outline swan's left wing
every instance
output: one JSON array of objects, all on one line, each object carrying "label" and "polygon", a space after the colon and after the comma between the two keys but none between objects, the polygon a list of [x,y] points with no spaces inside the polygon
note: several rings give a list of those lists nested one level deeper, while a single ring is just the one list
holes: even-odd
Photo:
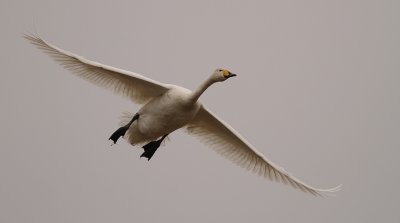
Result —
[{"label": "swan's left wing", "polygon": [[139,74],[98,63],[87,59],[83,57],[59,48],[36,36],[25,35],[24,37],[53,58],[57,62],[62,65],[62,66],[76,75],[94,84],[104,88],[113,90],[117,94],[124,96],[139,104],[143,104],[153,98],[162,94],[168,90],[168,87],[164,84],[143,76]]},{"label": "swan's left wing", "polygon": [[332,189],[318,189],[310,186],[302,182],[283,170],[284,169],[276,165],[270,161],[258,151],[249,143],[236,132],[233,128],[213,114],[203,106],[195,117],[186,127],[188,133],[197,137],[203,142],[228,159],[239,165],[274,181],[280,181],[286,184],[288,184],[305,192],[315,195],[320,195],[324,193],[335,192],[340,189],[340,186]]}]

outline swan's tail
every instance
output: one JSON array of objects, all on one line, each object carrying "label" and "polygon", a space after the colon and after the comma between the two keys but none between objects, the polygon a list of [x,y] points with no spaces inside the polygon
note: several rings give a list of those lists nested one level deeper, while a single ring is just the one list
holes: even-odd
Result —
[{"label": "swan's tail", "polygon": [[120,121],[119,124],[120,126],[124,126],[129,123],[134,115],[134,113],[130,112],[126,112],[126,111],[122,113],[120,117]]},{"label": "swan's tail", "polygon": [[[137,129],[137,120],[132,123],[130,127],[126,132],[123,138],[130,144],[132,145],[139,146],[149,142],[150,140]],[[119,124],[120,126],[124,126],[128,124],[132,119],[132,118],[135,114],[136,113],[128,112],[123,112],[119,118],[120,120]]]}]

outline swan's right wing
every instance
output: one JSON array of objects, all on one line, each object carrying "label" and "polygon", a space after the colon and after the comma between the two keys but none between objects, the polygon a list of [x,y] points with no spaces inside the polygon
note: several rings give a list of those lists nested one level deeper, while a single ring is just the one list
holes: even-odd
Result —
[{"label": "swan's right wing", "polygon": [[144,104],[152,98],[162,94],[169,89],[165,84],[160,83],[151,79],[138,74],[109,66],[88,60],[80,56],[64,50],[52,45],[41,38],[36,36],[25,35],[24,37],[46,53],[65,68],[80,77],[101,87],[114,90],[112,91],[117,94],[127,97],[137,104]]},{"label": "swan's right wing", "polygon": [[237,164],[274,181],[281,181],[305,192],[315,195],[320,195],[324,193],[334,192],[340,189],[340,186],[332,189],[318,189],[310,186],[304,183],[292,176],[283,169],[272,162],[259,152],[238,133],[230,126],[213,114],[203,106],[195,117],[186,127],[188,133],[197,137],[203,142],[212,148],[217,152],[223,156]]}]

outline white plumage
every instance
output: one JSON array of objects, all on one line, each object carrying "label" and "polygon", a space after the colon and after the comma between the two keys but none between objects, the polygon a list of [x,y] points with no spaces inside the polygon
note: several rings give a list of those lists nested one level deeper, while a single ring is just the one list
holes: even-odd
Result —
[{"label": "white plumage", "polygon": [[[271,180],[285,183],[306,192],[316,195],[338,191],[340,186],[329,189],[318,189],[310,186],[295,178],[270,161],[257,150],[229,125],[215,115],[197,100],[201,95],[212,83],[224,81],[235,75],[224,69],[218,69],[203,83],[194,92],[179,86],[164,84],[135,73],[119,69],[88,60],[82,57],[61,49],[48,43],[39,37],[26,35],[25,38],[49,55],[62,66],[78,76],[99,86],[113,90],[117,94],[127,97],[135,103],[143,105],[137,113],[139,118],[129,124],[124,138],[133,145],[143,144],[167,135],[179,128],[185,128],[187,133],[196,137],[223,156],[237,164]],[[125,126],[135,114],[125,113],[122,121]]]}]

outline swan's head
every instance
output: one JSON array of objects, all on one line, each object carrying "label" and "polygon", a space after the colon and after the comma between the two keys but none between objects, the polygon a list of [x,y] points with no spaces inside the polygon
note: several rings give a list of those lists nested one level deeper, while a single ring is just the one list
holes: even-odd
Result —
[{"label": "swan's head", "polygon": [[215,82],[221,82],[226,80],[232,77],[236,76],[238,75],[234,74],[227,70],[225,69],[219,68],[215,70],[212,76]]}]

